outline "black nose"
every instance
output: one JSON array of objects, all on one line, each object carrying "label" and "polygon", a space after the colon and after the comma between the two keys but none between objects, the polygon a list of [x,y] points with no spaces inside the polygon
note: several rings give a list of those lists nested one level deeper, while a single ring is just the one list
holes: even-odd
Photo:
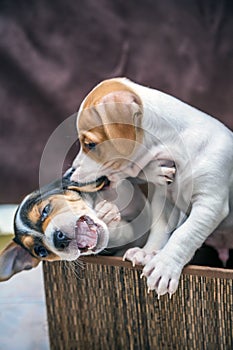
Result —
[{"label": "black nose", "polygon": [[58,249],[62,250],[66,248],[66,246],[67,248],[69,244],[71,240],[71,239],[67,237],[64,233],[58,230],[54,232],[54,236],[53,238],[54,242],[54,246]]}]

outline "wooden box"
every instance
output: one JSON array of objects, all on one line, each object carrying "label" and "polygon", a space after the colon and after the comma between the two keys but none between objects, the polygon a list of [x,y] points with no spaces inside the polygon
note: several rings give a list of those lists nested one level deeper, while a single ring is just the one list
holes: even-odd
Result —
[{"label": "wooden box", "polygon": [[140,279],[141,267],[133,268],[131,264],[116,257],[98,257],[83,258],[83,266],[78,268],[72,263],[63,262],[49,263],[44,263],[44,274],[51,349],[76,350],[88,349],[99,350],[132,350],[161,350],[176,349],[199,350],[233,350],[233,270],[193,266],[188,266],[183,271],[178,290],[170,300],[168,296],[162,296],[158,299],[155,292],[147,293],[146,280]]}]

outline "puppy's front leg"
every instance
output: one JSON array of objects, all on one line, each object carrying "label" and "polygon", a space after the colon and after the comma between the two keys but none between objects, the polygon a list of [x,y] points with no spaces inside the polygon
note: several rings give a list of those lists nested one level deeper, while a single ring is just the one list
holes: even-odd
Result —
[{"label": "puppy's front leg", "polygon": [[143,270],[143,275],[147,277],[147,284],[149,289],[157,291],[158,295],[162,295],[167,293],[172,294],[176,291],[182,269],[190,260],[196,251],[219,224],[227,215],[229,213],[228,202],[228,196],[222,197],[213,192],[213,196],[205,196],[203,195],[196,199],[188,219],[178,228],[174,232],[163,249],[146,264]]},{"label": "puppy's front leg", "polygon": [[155,159],[157,160],[152,160],[138,175],[138,177],[152,183],[156,185],[165,185],[170,184],[174,182],[176,171],[176,167],[174,161],[167,159]]},{"label": "puppy's front leg", "polygon": [[120,220],[121,220],[121,216],[117,206],[113,203],[106,200],[102,200],[104,201],[100,201],[95,207],[95,210],[97,214],[97,217],[103,221],[110,229],[111,226],[115,227]]},{"label": "puppy's front leg", "polygon": [[174,181],[176,171],[175,164],[173,161],[166,159],[161,159],[159,160],[152,160],[138,175],[139,178],[147,181],[150,181],[157,185],[151,204],[153,220],[150,230],[150,234],[146,245],[142,248],[137,247],[129,249],[124,255],[123,260],[128,260],[132,262],[133,266],[137,265],[145,265],[165,245],[169,238],[171,233],[175,228],[179,219],[180,211],[167,200],[167,185]]}]

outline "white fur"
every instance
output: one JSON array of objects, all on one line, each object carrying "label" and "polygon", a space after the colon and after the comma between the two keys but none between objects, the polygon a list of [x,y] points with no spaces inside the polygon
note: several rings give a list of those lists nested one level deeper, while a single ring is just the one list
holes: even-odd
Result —
[{"label": "white fur", "polygon": [[[83,215],[87,214],[87,210],[80,211],[78,215],[72,211],[66,213],[64,221],[64,213],[59,214],[55,216],[55,218],[51,220],[45,231],[46,242],[52,249],[59,256],[61,260],[68,260],[70,261],[78,259],[81,254],[79,249],[78,249],[75,237],[75,231],[76,221]],[[99,224],[102,228],[101,241],[101,246],[99,250],[95,252],[95,254],[102,250],[106,248],[108,243],[109,237],[109,231],[107,226],[103,220],[99,220],[97,216],[96,210],[91,210],[89,207],[88,215],[94,222]],[[61,251],[57,250],[54,245],[53,238],[54,232],[58,230],[69,233],[69,236],[72,240],[67,250]],[[89,254],[93,253],[91,250],[87,253]],[[85,252],[81,255],[87,255]]]},{"label": "white fur", "polygon": [[[159,194],[152,200],[154,221],[158,222],[152,226],[150,237],[144,249],[144,254],[160,251],[146,262],[143,273],[147,278],[149,289],[156,289],[159,295],[176,292],[180,275],[185,264],[189,262],[195,252],[212,233],[216,236],[218,232],[229,234],[230,229],[233,225],[233,214],[231,210],[233,206],[233,133],[221,123],[210,116],[167,94],[134,83],[126,79],[119,80],[128,86],[139,96],[143,103],[142,127],[144,131],[143,145],[133,154],[127,167],[121,170],[121,176],[140,176],[140,168],[143,168],[147,178],[157,184],[153,162],[158,159],[169,159],[174,160],[177,168],[176,180],[164,193],[159,190]],[[84,170],[89,169],[92,174],[99,173],[100,165],[89,159],[85,161],[85,166],[75,172],[73,178],[77,175],[80,179],[85,180]],[[158,204],[165,202],[164,196],[169,199],[173,206],[166,203],[163,213],[158,220]],[[177,221],[181,211],[189,215],[180,227]],[[102,175],[109,175],[110,179],[118,174],[103,168]],[[82,150],[74,162],[75,167],[83,156]],[[135,256],[130,255],[130,250],[125,257],[133,260]],[[170,232],[178,225],[169,239]],[[225,248],[233,248],[233,244]],[[90,174],[87,179],[91,179]]]}]

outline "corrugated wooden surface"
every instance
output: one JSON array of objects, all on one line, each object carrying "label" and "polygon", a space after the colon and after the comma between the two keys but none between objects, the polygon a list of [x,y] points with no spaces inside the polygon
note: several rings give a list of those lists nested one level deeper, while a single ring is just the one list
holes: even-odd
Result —
[{"label": "corrugated wooden surface", "polygon": [[175,293],[170,301],[168,296],[163,296],[158,300],[155,291],[147,295],[146,280],[140,278],[141,268],[132,268],[130,264],[121,262],[120,258],[98,257],[85,258],[84,268],[75,268],[74,264],[60,262],[44,264],[44,271],[51,349],[83,350],[88,349],[98,350],[143,349],[163,350],[172,349],[229,350],[233,349],[233,336],[232,332],[233,314],[233,271],[201,267],[186,267],[182,276],[177,293]]}]

